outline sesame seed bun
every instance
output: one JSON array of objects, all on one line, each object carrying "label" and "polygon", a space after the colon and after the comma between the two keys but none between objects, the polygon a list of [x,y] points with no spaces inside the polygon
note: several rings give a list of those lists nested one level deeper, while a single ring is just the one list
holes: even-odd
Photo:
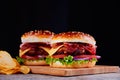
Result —
[{"label": "sesame seed bun", "polygon": [[75,42],[88,43],[94,45],[96,44],[96,42],[94,38],[92,38],[94,37],[89,34],[77,31],[70,31],[68,32],[64,32],[54,35],[54,37],[52,39],[51,44],[63,42]]},{"label": "sesame seed bun", "polygon": [[78,64],[77,62],[71,65],[67,65],[60,63],[62,62],[57,61],[52,63],[51,62],[50,67],[61,68],[85,68],[94,67],[96,65],[96,61],[90,61],[86,63],[84,63]]},{"label": "sesame seed bun", "polygon": [[21,37],[21,39],[22,43],[29,42],[46,42],[44,43],[49,42],[50,42],[54,34],[54,33],[48,30],[34,30],[36,31],[31,31],[24,33]]},{"label": "sesame seed bun", "polygon": [[34,61],[25,60],[24,65],[32,65],[36,66],[40,65],[44,66],[42,65],[49,65],[45,63],[47,62],[45,60],[41,60],[37,61],[38,60]]}]

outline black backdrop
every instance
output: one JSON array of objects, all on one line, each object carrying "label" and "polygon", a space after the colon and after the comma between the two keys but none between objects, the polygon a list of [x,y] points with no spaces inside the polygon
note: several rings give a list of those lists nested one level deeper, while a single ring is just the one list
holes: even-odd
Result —
[{"label": "black backdrop", "polygon": [[21,42],[20,38],[23,33],[27,31],[38,29],[47,29],[57,33],[65,31],[71,31],[73,30],[85,32],[90,34],[95,37],[95,38],[97,42],[97,54],[103,57],[99,60],[98,64],[113,65],[120,65],[119,62],[119,47],[116,46],[119,46],[119,36],[118,21],[119,9],[117,8],[117,4],[114,0],[114,2],[91,2],[86,0],[84,1],[79,1],[59,0],[52,0],[45,1],[47,0],[42,1],[38,0],[40,1],[20,1],[14,2],[8,1],[4,1],[0,3],[1,7],[0,20],[1,18],[0,35],[0,49],[8,51],[13,57],[17,56],[19,51],[19,46]]}]

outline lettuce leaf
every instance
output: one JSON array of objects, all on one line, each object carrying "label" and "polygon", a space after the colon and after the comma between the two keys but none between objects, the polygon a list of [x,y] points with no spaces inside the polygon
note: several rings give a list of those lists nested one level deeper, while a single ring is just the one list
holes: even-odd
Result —
[{"label": "lettuce leaf", "polygon": [[24,59],[17,56],[16,57],[17,61],[21,64],[23,64],[25,60]]},{"label": "lettuce leaf", "polygon": [[71,65],[75,62],[77,62],[79,64],[86,63],[90,61],[97,61],[97,59],[95,58],[93,58],[89,60],[75,60],[74,61],[73,56],[69,55],[70,56],[65,57],[62,59],[57,58],[53,58],[49,56],[46,57],[46,63],[49,64],[53,63],[57,61],[61,62],[64,66],[64,64],[67,65]]}]

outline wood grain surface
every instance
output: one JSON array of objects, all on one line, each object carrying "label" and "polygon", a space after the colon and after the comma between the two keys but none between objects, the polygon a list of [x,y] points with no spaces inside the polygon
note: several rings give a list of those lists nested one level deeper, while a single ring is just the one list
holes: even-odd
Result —
[{"label": "wood grain surface", "polygon": [[49,66],[29,66],[31,70],[31,73],[38,74],[46,74],[50,75],[63,76],[73,76],[82,75],[95,74],[99,74],[110,73],[119,72],[119,66],[114,66],[100,65],[96,65],[95,67],[89,68],[68,68],[70,69],[64,68],[53,68]]}]

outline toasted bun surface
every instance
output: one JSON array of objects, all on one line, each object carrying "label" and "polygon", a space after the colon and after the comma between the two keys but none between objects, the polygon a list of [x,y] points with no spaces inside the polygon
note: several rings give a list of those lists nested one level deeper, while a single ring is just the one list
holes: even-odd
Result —
[{"label": "toasted bun surface", "polygon": [[96,44],[96,42],[94,38],[90,35],[86,33],[75,31],[70,31],[68,32],[63,32],[55,35],[52,39],[51,44],[62,42],[75,42],[88,43],[94,45]]},{"label": "toasted bun surface", "polygon": [[51,67],[62,68],[83,68],[94,67],[96,63],[96,61],[92,61],[85,63],[80,63],[82,64],[75,63],[72,65],[64,65],[58,61],[57,61],[54,63],[50,64]]},{"label": "toasted bun surface", "polygon": [[50,42],[54,34],[54,33],[48,30],[34,30],[36,31],[31,31],[24,33],[21,37],[21,39],[22,43],[29,42]]},{"label": "toasted bun surface", "polygon": [[49,65],[47,64],[46,64],[45,60],[33,61],[26,60],[24,63],[26,65]]}]

